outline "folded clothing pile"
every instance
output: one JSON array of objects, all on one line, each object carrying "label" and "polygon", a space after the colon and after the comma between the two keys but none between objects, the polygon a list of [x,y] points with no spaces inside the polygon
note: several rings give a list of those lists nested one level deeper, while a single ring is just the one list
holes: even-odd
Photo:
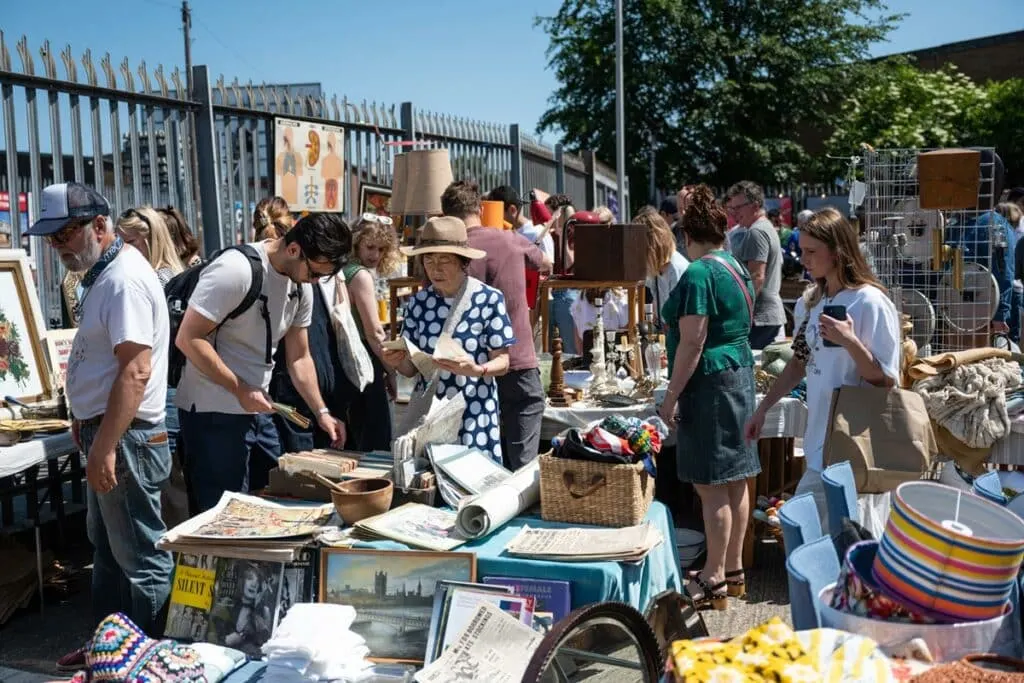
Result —
[{"label": "folded clothing pile", "polygon": [[571,429],[552,440],[553,454],[557,457],[614,464],[631,464],[643,462],[650,475],[655,475],[654,460],[659,453],[668,431],[663,422],[657,416],[642,422],[639,418],[613,415],[591,424],[584,429]]},{"label": "folded clothing pile", "polygon": [[291,607],[270,640],[261,647],[267,658],[267,668],[263,680],[267,683],[291,683],[329,681],[352,683],[365,679],[374,665],[365,659],[369,653],[364,638],[349,630],[356,617],[355,609],[349,606],[321,603],[298,603]]}]

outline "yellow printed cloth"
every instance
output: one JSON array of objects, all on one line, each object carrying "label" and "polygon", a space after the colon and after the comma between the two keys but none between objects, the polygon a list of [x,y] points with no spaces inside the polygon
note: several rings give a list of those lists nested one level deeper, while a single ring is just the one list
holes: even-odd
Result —
[{"label": "yellow printed cloth", "polygon": [[895,683],[906,678],[894,676],[893,669],[894,661],[889,659],[872,639],[833,629],[818,629],[796,633],[778,618],[773,619],[729,641],[704,640],[672,642],[667,668],[676,683],[759,683],[765,681],[784,683]]}]

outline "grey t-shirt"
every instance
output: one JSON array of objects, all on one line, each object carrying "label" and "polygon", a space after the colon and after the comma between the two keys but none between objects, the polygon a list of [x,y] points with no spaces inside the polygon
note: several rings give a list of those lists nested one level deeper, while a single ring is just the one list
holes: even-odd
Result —
[{"label": "grey t-shirt", "polygon": [[745,266],[749,261],[766,262],[766,271],[763,286],[755,301],[753,325],[758,326],[785,325],[785,312],[780,294],[782,275],[782,266],[781,245],[777,230],[767,218],[761,217],[750,226],[734,254]]},{"label": "grey t-shirt", "polygon": [[[238,318],[227,321],[209,337],[226,366],[249,386],[268,389],[274,362],[266,363],[265,353],[266,325],[261,314],[261,302],[257,302]],[[189,307],[210,321],[219,323],[242,302],[251,284],[252,270],[244,254],[236,250],[228,250],[204,269],[189,300]],[[264,268],[263,295],[267,296],[267,306],[271,325],[272,355],[290,327],[308,327],[311,321],[313,290],[309,284],[302,284],[301,296],[292,296],[300,286],[272,268],[266,255],[265,242],[251,244],[261,256]],[[177,391],[176,404],[180,409],[233,414],[246,414],[233,395],[201,373],[192,363],[187,361]]]}]

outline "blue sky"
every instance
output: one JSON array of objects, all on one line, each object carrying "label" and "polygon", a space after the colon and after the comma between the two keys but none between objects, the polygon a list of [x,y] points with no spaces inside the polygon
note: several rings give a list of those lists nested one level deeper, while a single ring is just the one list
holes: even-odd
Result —
[{"label": "blue sky", "polygon": [[[321,82],[327,93],[390,104],[411,101],[421,109],[458,114],[478,120],[522,124],[524,131],[532,132],[556,83],[546,64],[547,35],[533,25],[534,16],[556,13],[560,0],[447,0],[443,3],[418,0],[293,0],[193,0],[193,60],[230,79],[272,82]],[[1,25],[14,63],[19,63],[14,44],[22,34],[27,35],[40,72],[38,49],[47,38],[57,52],[69,42],[77,58],[90,47],[96,61],[108,50],[116,65],[127,55],[135,68],[143,58],[151,70],[161,63],[169,70],[183,63],[183,41],[180,29],[180,3],[173,0],[48,0],[42,1],[0,0]],[[889,44],[874,46],[874,54],[897,52],[1024,28],[1019,0],[977,0],[969,5],[962,0],[889,0],[891,11],[910,13]]]}]

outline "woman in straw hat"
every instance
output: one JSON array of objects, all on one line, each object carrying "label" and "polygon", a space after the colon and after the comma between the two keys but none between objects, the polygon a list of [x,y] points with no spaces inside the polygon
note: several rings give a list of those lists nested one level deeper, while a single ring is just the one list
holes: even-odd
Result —
[{"label": "woman in straw hat", "polygon": [[510,348],[516,342],[502,292],[466,275],[466,268],[471,260],[484,257],[486,252],[468,247],[466,227],[462,220],[452,217],[431,218],[424,226],[417,247],[401,249],[407,256],[419,256],[430,284],[411,297],[405,309],[402,336],[427,354],[433,354],[438,369],[415,366],[406,350],[383,350],[383,361],[407,377],[420,376],[417,389],[421,391],[433,382],[436,398],[451,398],[462,392],[466,402],[459,438],[464,445],[476,447],[498,463],[502,462],[497,386],[494,377],[507,373]]}]

